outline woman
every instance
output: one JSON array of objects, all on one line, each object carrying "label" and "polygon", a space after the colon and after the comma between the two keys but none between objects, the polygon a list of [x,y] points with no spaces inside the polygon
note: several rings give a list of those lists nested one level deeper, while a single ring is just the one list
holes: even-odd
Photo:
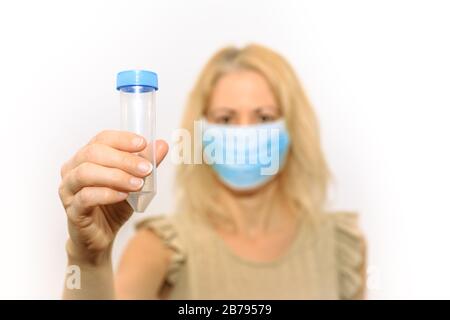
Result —
[{"label": "woman", "polygon": [[[106,130],[95,137],[61,168],[60,196],[66,210],[70,237],[66,246],[69,264],[79,266],[81,271],[81,289],[72,290],[65,287],[64,298],[176,299],[351,299],[363,297],[365,285],[365,256],[364,241],[358,228],[355,213],[326,214],[323,210],[329,174],[320,146],[318,129],[314,113],[293,70],[281,56],[267,48],[257,45],[251,45],[242,49],[224,48],[214,55],[203,70],[189,98],[182,126],[194,136],[194,121],[202,119],[207,127],[222,130],[226,128],[276,128],[278,132],[280,167],[275,174],[264,176],[255,172],[255,166],[248,167],[253,171],[243,174],[239,165],[182,164],[178,167],[177,178],[178,197],[176,214],[152,217],[138,223],[138,230],[126,248],[115,276],[112,271],[111,252],[115,234],[133,212],[125,200],[129,192],[138,190],[151,169],[147,161],[133,153],[146,149],[145,139],[130,133]],[[166,142],[156,141],[157,162],[162,161],[168,150]]]}]

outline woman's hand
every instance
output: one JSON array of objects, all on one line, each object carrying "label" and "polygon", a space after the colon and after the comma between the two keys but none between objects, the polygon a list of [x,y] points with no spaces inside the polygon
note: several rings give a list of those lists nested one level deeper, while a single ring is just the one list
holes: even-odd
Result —
[{"label": "woman's hand", "polygon": [[[97,135],[84,147],[62,166],[61,171],[62,180],[59,189],[59,195],[66,211],[68,220],[69,238],[66,247],[69,257],[73,260],[90,264],[98,264],[109,260],[113,241],[119,229],[130,217],[133,211],[129,204],[125,200],[130,192],[138,191],[143,186],[143,178],[151,173],[152,169],[149,161],[143,157],[133,153],[149,154],[147,144],[144,138],[133,133],[121,131],[103,131]],[[164,141],[158,140],[155,145],[156,161],[159,164],[168,152],[168,146]]]}]

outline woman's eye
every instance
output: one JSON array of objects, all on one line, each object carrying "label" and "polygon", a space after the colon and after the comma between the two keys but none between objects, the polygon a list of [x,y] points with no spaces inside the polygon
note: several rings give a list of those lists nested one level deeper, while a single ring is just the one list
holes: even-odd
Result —
[{"label": "woman's eye", "polygon": [[229,124],[231,121],[231,117],[229,116],[223,116],[216,118],[216,123],[223,124]]},{"label": "woman's eye", "polygon": [[260,121],[263,122],[270,122],[275,121],[275,117],[271,115],[260,115],[259,118]]}]

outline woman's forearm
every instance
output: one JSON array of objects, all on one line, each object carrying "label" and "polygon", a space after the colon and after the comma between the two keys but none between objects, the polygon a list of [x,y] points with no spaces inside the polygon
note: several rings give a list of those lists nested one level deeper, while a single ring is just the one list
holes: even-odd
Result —
[{"label": "woman's forearm", "polygon": [[68,269],[69,270],[66,274],[64,290],[63,295],[63,299],[115,299],[114,282],[112,264],[111,262],[100,265],[82,264],[78,264],[75,262],[69,260]]},{"label": "woman's forearm", "polygon": [[68,264],[64,284],[63,299],[115,299],[114,278],[111,257],[111,250],[108,250],[108,253],[99,258],[91,259],[82,258],[73,251],[69,241],[67,248]]}]

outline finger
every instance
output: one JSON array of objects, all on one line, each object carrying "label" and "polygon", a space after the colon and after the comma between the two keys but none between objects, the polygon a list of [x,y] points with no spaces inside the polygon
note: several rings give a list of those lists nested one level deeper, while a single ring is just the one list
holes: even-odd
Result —
[{"label": "finger", "polygon": [[123,131],[109,130],[105,130],[96,135],[89,143],[90,144],[96,143],[100,144],[104,144],[116,149],[123,151],[132,152],[137,152],[143,150],[146,146],[146,142],[145,138],[137,134],[131,132]]},{"label": "finger", "polygon": [[168,152],[169,147],[168,146],[167,142],[163,140],[156,140],[155,143],[155,149],[156,161],[157,165],[159,165],[163,159],[164,159]]},{"label": "finger", "polygon": [[146,141],[143,137],[133,133],[124,131],[105,130],[101,132],[91,139],[87,146],[83,147],[77,154],[68,161],[61,166],[60,173],[61,177],[64,178],[64,176],[78,165],[80,164],[80,161],[75,161],[75,158],[80,158],[79,153],[89,152],[94,153],[95,149],[89,146],[93,144],[98,145],[102,144],[118,150],[132,152],[138,152],[144,149],[147,145]]},{"label": "finger", "polygon": [[153,145],[150,141],[147,145],[145,149],[140,152],[136,153],[138,155],[143,158],[148,160],[153,161],[153,153],[155,156],[155,160],[157,167],[160,163],[165,157],[168,151],[168,144],[163,140],[155,140]]},{"label": "finger", "polygon": [[70,160],[64,163],[63,164],[60,169],[60,177],[63,178],[64,178],[65,174],[71,170],[70,161]]},{"label": "finger", "polygon": [[136,191],[140,189],[144,183],[143,178],[135,177],[122,170],[115,168],[104,167],[93,163],[84,162],[69,172],[63,180],[63,186],[70,194],[75,194],[84,187],[96,186],[99,187],[107,187],[121,191]]},{"label": "finger", "polygon": [[73,204],[74,208],[76,208],[78,212],[83,212],[87,209],[100,205],[105,205],[112,204],[123,201],[127,198],[128,194],[129,193],[117,191],[113,189],[105,187],[84,187],[74,196],[73,200]]},{"label": "finger", "polygon": [[152,164],[146,159],[135,154],[118,150],[106,145],[100,144],[89,144],[80,150],[73,158],[70,165],[74,168],[86,162],[94,163],[106,167],[113,168],[117,168],[129,173],[130,174],[139,177],[146,177],[152,170]]}]

